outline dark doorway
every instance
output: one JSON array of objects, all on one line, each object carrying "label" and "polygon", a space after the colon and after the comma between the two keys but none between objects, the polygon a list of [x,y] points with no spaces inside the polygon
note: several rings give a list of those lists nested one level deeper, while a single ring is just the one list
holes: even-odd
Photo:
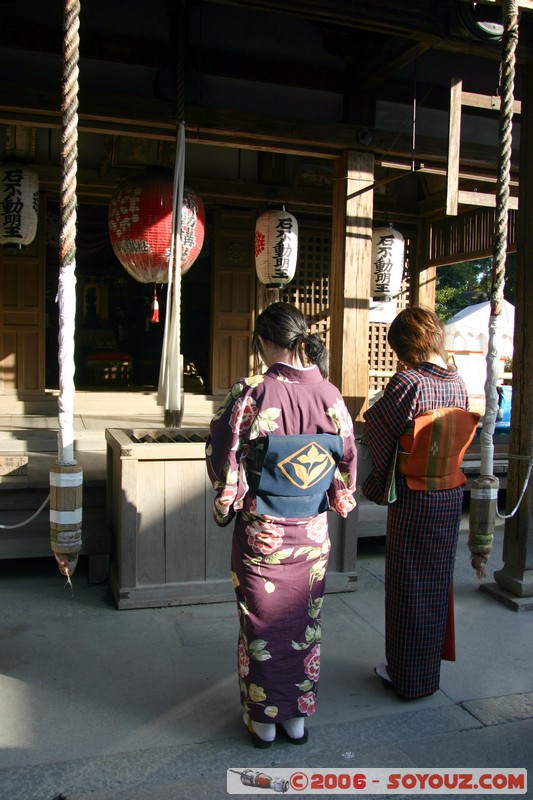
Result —
[{"label": "dark doorway", "polygon": [[[114,390],[144,388],[153,390],[157,387],[165,321],[167,286],[163,284],[155,286],[159,307],[159,322],[151,322],[154,284],[138,282],[127,273],[113,252],[108,235],[108,205],[80,204],[77,214],[76,266],[76,292],[77,296],[75,350],[75,382],[78,389]],[[206,236],[202,252],[182,280],[182,351],[187,372],[200,376],[208,375],[210,315],[210,273],[209,225],[206,219]],[[58,204],[48,202],[46,264],[46,388],[57,388],[59,380],[58,359],[58,312],[56,298],[58,285],[60,216]],[[195,378],[191,385],[194,390],[205,391],[205,380]]]}]

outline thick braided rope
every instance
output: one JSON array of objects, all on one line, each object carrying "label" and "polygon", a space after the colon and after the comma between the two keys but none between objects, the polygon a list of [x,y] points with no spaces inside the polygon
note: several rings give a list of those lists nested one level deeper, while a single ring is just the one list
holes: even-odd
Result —
[{"label": "thick braided rope", "polygon": [[73,263],[75,256],[76,196],[76,170],[78,154],[78,117],[77,113],[78,107],[79,16],[80,4],[77,0],[66,0],[65,5],[64,30],[64,49],[62,91],[62,137],[61,150],[62,164],[61,187],[62,224],[61,247],[61,259],[63,263]]},{"label": "thick braided rope", "polygon": [[58,459],[60,463],[74,463],[73,444],[74,370],[75,276],[77,183],[78,135],[78,99],[79,23],[80,5],[79,0],[65,0],[63,27],[64,38],[63,50],[62,103],[61,179],[60,198],[61,213],[60,262],[58,296],[60,325],[58,338],[59,350],[60,391],[58,401],[59,414]]},{"label": "thick braided rope", "polygon": [[[486,409],[481,437],[481,465],[482,475],[493,476],[493,438],[496,414],[496,392],[497,352],[493,343],[494,321],[502,310],[508,230],[508,208],[512,139],[512,129],[514,94],[515,52],[518,39],[518,5],[516,0],[506,0],[503,11],[504,31],[501,66],[498,168],[496,198],[491,299],[491,317],[487,358]],[[493,530],[487,529],[469,535],[468,544],[472,557],[472,565],[480,578],[486,575],[485,565],[490,556],[493,542]]]},{"label": "thick braided rope", "polygon": [[496,194],[496,210],[494,238],[492,294],[491,298],[494,310],[499,313],[502,305],[508,230],[508,208],[512,139],[512,129],[514,94],[515,54],[518,38],[518,0],[507,0],[504,6],[504,30],[500,87],[501,104],[499,122],[499,152]]}]

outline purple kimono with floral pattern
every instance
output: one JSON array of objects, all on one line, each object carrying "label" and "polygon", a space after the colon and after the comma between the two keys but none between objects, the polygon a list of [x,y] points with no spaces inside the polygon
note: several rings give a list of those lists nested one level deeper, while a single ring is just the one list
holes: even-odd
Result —
[{"label": "purple kimono with floral pattern", "polygon": [[314,713],[320,666],[320,617],[330,545],[328,533],[327,511],[308,518],[267,517],[256,512],[256,498],[249,486],[246,456],[265,435],[334,434],[342,436],[343,452],[327,493],[330,508],[344,517],[355,507],[356,452],[352,421],[338,389],[322,377],[316,366],[301,369],[277,362],[265,374],[243,379],[234,384],[212,422],[206,448],[208,474],[215,488],[214,519],[222,527],[235,518],[231,565],[240,625],[238,648],[238,669],[242,704],[252,720],[273,723]]}]

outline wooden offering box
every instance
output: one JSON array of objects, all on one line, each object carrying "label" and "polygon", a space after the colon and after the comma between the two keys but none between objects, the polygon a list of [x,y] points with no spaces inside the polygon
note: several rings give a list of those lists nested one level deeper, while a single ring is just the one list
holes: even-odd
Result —
[{"label": "wooden offering box", "polygon": [[[141,430],[107,429],[107,519],[113,539],[110,581],[117,608],[125,609],[215,602],[233,600],[233,592],[230,576],[230,555],[233,524],[223,529],[216,526],[212,514],[214,496],[205,465],[205,445],[207,429],[169,429]],[[327,591],[346,591],[355,589],[355,561],[356,545],[355,522],[347,521],[330,512],[330,532],[332,547],[327,582]]]}]

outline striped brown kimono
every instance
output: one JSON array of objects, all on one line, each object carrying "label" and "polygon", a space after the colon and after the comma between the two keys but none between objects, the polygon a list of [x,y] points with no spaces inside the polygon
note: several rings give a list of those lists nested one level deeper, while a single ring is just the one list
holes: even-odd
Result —
[{"label": "striped brown kimono", "polygon": [[[395,469],[397,500],[388,506],[385,583],[385,631],[388,672],[398,694],[406,698],[416,698],[432,694],[438,689],[449,599],[462,509],[463,485],[457,485],[452,488],[428,490],[413,490],[408,487],[405,475]],[[383,395],[365,414],[365,439],[372,455],[374,468],[363,487],[363,494],[373,502],[384,503],[398,444],[402,435],[419,415],[434,409],[451,407],[467,409],[468,405],[466,387],[456,368],[446,368],[424,362],[416,368],[395,374],[386,387]]]}]

